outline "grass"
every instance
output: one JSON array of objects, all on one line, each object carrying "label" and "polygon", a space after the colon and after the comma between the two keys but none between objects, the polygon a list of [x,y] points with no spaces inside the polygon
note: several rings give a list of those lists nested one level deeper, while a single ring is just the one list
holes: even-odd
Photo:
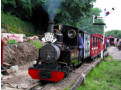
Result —
[{"label": "grass", "polygon": [[73,60],[70,62],[76,64],[74,65],[78,64],[78,60]]},{"label": "grass", "polygon": [[67,88],[63,89],[66,90],[70,90],[70,89],[75,83],[74,81],[71,86]]},{"label": "grass", "polygon": [[29,42],[36,46],[36,47],[38,51],[41,47],[42,46],[40,41],[34,40],[36,41],[31,41]]},{"label": "grass", "polygon": [[86,81],[85,85],[83,85],[79,86],[76,90],[121,90],[121,60],[113,60],[111,56],[109,56],[105,58],[105,60],[109,58],[110,58],[112,59],[108,62],[101,62],[99,66],[98,66],[86,76]]},{"label": "grass", "polygon": [[113,59],[110,55],[106,57],[105,56],[104,61],[105,61],[109,59],[113,60],[111,59]]},{"label": "grass", "polygon": [[[9,13],[6,14],[1,11],[1,27],[7,30],[7,32],[10,32],[11,31],[15,33],[26,33],[24,34],[31,36],[29,35],[32,34],[33,34],[35,29],[35,28],[31,23],[23,21],[22,20],[18,18],[13,15],[12,15]],[[29,34],[27,33],[31,33],[30,34]]]}]

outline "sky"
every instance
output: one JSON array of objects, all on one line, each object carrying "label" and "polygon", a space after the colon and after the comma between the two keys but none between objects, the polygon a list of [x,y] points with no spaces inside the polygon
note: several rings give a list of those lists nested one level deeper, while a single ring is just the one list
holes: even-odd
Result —
[{"label": "sky", "polygon": [[109,11],[113,8],[115,8],[115,10],[107,16],[105,18],[105,22],[107,27],[105,31],[114,30],[121,30],[121,0],[96,0],[96,3],[94,3],[94,7],[97,7],[101,9],[102,11],[101,15],[99,16],[104,16],[104,10],[106,7],[106,11]]}]

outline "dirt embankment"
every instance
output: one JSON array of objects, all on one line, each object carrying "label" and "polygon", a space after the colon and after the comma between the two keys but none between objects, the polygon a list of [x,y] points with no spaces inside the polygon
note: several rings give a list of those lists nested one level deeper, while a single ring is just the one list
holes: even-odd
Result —
[{"label": "dirt embankment", "polygon": [[4,52],[3,50],[4,54],[3,52],[4,57],[3,55],[3,61],[9,64],[14,65],[24,65],[29,62],[32,61],[34,61],[36,58],[37,60],[38,54],[36,47],[30,43],[23,43],[19,44],[15,45],[16,44],[7,46],[4,47]]}]

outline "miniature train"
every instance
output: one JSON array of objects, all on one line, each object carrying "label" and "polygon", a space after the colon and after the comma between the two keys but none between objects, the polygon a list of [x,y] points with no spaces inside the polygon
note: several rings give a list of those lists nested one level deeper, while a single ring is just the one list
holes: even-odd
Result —
[{"label": "miniature train", "polygon": [[[72,69],[77,66],[82,64],[84,62],[94,58],[101,54],[102,53],[100,52],[105,50],[105,42],[103,45],[103,42],[102,35],[98,34],[93,34],[93,35],[89,33],[85,32],[80,29],[74,27],[63,25],[58,25],[56,26],[50,25],[50,29],[49,32],[53,32],[53,30],[58,31],[54,35],[56,38],[58,40],[53,43],[48,41],[46,45],[42,47],[39,51],[39,56],[34,65],[34,66],[29,68],[28,71],[28,72],[32,79],[42,80],[49,81],[58,82],[64,78],[64,77],[68,76],[70,69]],[[48,34],[47,32],[46,35]],[[51,36],[50,38],[52,38]]]},{"label": "miniature train", "polygon": [[104,38],[107,40],[108,40],[108,44],[111,45],[113,45],[114,47],[115,43],[116,42],[114,42],[116,37],[109,35]]},{"label": "miniature train", "polygon": [[120,37],[116,37],[111,35],[109,35],[105,37],[106,42],[107,40],[108,45],[112,46],[116,46],[116,43],[117,45],[119,41],[120,43]]}]

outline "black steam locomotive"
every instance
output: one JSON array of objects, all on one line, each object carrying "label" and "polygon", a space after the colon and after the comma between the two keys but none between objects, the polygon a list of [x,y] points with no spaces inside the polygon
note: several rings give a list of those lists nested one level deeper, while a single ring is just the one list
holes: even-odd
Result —
[{"label": "black steam locomotive", "polygon": [[[34,63],[34,67],[30,67],[28,71],[29,74],[32,78],[33,79],[43,80],[50,81],[58,82],[68,75],[69,71],[75,67],[79,65],[86,60],[88,59],[86,58],[90,58],[90,41],[91,35],[88,33],[84,32],[81,30],[77,28],[69,26],[64,25],[60,25],[54,26],[54,25],[52,22],[49,27],[49,32],[51,32],[55,31],[55,34],[51,33],[45,33],[45,37],[42,39],[45,40],[47,42],[45,46],[42,47],[39,51],[39,56],[36,63],[35,65]],[[81,43],[79,41],[80,37],[82,37]],[[80,44],[85,44],[80,47],[81,45]],[[55,37],[57,38],[54,38]]]}]

